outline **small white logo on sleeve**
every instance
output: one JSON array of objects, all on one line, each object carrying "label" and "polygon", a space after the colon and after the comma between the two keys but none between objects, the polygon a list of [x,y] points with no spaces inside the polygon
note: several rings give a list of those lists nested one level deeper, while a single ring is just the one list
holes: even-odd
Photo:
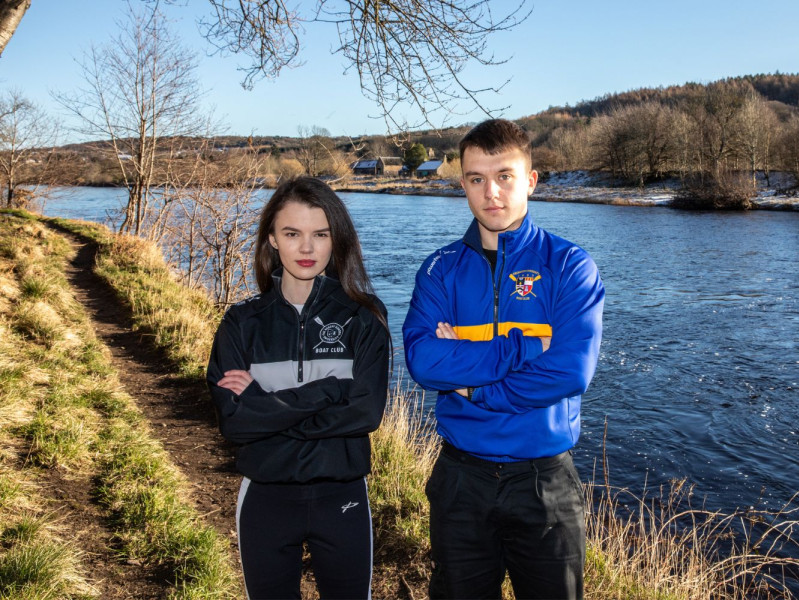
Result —
[{"label": "small white logo on sleeve", "polygon": [[342,513],[345,513],[348,509],[353,508],[359,505],[359,504],[360,503],[351,501],[341,507],[342,511]]}]

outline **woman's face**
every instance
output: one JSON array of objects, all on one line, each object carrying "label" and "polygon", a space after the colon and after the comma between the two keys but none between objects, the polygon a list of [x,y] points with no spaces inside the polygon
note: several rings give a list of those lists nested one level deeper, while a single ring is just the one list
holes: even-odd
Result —
[{"label": "woman's face", "polygon": [[298,280],[311,280],[318,275],[323,273],[330,259],[332,252],[332,242],[329,224],[322,208],[312,207],[301,203],[290,201],[277,213],[272,233],[269,237],[270,242],[278,251],[281,262],[284,268],[284,273]]}]

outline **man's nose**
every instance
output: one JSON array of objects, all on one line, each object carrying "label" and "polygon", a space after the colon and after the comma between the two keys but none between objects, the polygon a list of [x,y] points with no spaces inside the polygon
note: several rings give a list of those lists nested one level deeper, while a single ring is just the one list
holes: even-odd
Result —
[{"label": "man's nose", "polygon": [[495,181],[489,179],[486,181],[485,188],[485,195],[487,199],[492,199],[497,197],[499,189],[499,187]]}]

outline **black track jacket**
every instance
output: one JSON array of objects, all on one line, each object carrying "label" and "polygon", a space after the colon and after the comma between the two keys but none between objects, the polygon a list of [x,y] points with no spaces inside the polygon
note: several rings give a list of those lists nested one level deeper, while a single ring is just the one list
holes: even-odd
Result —
[{"label": "black track jacket", "polygon": [[[387,400],[389,334],[373,313],[348,297],[337,279],[319,275],[300,314],[280,294],[282,268],[273,274],[274,285],[269,291],[232,306],[224,316],[216,335],[207,372],[207,378],[222,435],[239,446],[236,465],[241,473],[254,481],[266,483],[304,483],[327,480],[350,481],[370,473],[371,455],[368,434],[379,426]],[[255,380],[240,395],[216,385],[227,370],[248,370]],[[385,316],[385,307],[377,299],[377,303]]]}]

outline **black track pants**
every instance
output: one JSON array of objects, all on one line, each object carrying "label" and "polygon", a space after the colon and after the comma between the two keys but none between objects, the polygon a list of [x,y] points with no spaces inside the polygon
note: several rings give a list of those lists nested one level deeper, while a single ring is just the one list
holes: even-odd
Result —
[{"label": "black track pants", "polygon": [[242,483],[237,506],[237,525],[240,553],[247,592],[249,600],[282,599],[300,599],[303,542],[307,542],[317,585],[322,599],[370,599],[372,567],[372,527],[365,478],[346,483],[330,482],[290,485],[257,483],[245,478]]},{"label": "black track pants", "polygon": [[585,552],[584,500],[581,486],[569,452],[553,457],[513,463],[497,463],[481,460],[460,451],[445,443],[426,488],[431,507],[430,524],[433,570],[430,585],[430,596],[434,599],[497,599],[501,597],[501,585],[507,569],[517,599],[573,600],[583,598],[583,571]]}]

